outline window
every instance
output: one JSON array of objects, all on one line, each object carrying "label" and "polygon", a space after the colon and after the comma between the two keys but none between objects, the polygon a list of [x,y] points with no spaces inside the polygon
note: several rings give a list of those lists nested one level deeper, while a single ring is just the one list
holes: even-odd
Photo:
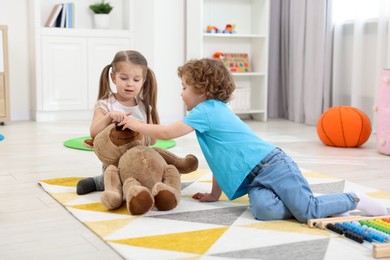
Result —
[{"label": "window", "polygon": [[349,21],[352,21],[356,19],[362,19],[366,20],[369,19],[373,19],[379,17],[379,13],[381,5],[381,0],[333,0],[333,23],[341,23]]}]

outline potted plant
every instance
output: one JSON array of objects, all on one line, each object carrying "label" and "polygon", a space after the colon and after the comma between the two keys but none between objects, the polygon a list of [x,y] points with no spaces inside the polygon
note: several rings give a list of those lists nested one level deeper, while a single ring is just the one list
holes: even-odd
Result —
[{"label": "potted plant", "polygon": [[105,29],[109,27],[109,14],[112,10],[113,8],[109,2],[105,2],[105,0],[100,1],[102,2],[98,2],[89,6],[90,10],[94,13],[94,16],[95,28],[101,29]]}]

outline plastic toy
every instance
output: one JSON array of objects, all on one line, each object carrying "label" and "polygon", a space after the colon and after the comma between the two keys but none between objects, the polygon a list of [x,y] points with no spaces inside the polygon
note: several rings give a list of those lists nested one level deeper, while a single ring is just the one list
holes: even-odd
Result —
[{"label": "plastic toy", "polygon": [[237,33],[235,29],[236,25],[235,27],[235,24],[227,24],[223,32],[225,34],[233,34]]},{"label": "plastic toy", "polygon": [[213,55],[213,57],[214,59],[223,60],[224,56],[224,53],[220,52],[215,52]]},{"label": "plastic toy", "polygon": [[365,247],[372,249],[372,254],[374,258],[386,258],[390,257],[390,245],[389,241],[390,225],[390,216],[386,215],[387,216],[368,217],[360,216],[338,217],[315,219],[310,219],[307,224],[309,227],[314,228],[326,229],[339,234],[356,242],[361,243],[365,242]]},{"label": "plastic toy", "polygon": [[208,25],[207,28],[207,33],[221,33],[221,30],[217,28],[218,27],[212,25]]}]

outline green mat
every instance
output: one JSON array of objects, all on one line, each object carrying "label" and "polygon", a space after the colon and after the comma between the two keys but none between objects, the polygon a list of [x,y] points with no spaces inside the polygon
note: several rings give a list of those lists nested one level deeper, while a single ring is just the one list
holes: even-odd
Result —
[{"label": "green mat", "polygon": [[[92,151],[92,149],[88,148],[83,145],[83,141],[86,139],[90,139],[90,136],[85,136],[83,137],[73,138],[65,141],[64,144],[64,146],[69,148],[81,150]],[[174,147],[176,144],[177,143],[173,140],[157,140],[156,144],[151,147],[154,147],[168,149]]]}]

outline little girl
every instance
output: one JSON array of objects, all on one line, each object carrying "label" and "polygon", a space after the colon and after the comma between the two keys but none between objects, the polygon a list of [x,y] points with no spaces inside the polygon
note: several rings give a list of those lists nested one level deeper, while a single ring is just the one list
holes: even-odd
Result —
[{"label": "little girl", "polygon": [[[150,124],[159,124],[159,118],[156,106],[157,94],[157,85],[154,73],[148,66],[147,61],[143,55],[136,51],[129,50],[117,52],[111,64],[106,65],[102,71],[100,79],[98,99],[96,103],[92,122],[90,128],[90,136],[93,138],[101,131],[113,122],[121,122],[125,117],[130,116],[138,121]],[[94,177],[80,180],[77,185],[77,194],[81,195],[96,191],[104,191],[104,174]],[[113,93],[110,87],[109,76],[116,87],[116,93]],[[156,140],[152,138],[147,145],[153,145]],[[106,167],[103,164],[103,173]]]},{"label": "little girl", "polygon": [[144,134],[152,138],[167,139],[180,137],[195,130],[199,144],[213,174],[212,191],[208,193],[198,192],[192,197],[202,202],[218,201],[223,191],[230,200],[248,194],[251,211],[255,218],[261,220],[277,220],[295,218],[301,222],[305,222],[309,219],[322,218],[346,212],[357,208],[370,215],[387,215],[387,210],[373,199],[363,193],[339,193],[314,196],[306,180],[293,160],[279,148],[259,138],[227,105],[235,88],[235,85],[230,73],[221,61],[210,59],[190,60],[178,69],[178,74],[182,81],[182,98],[189,112],[183,120],[169,125],[149,125],[130,118],[125,118],[119,125]]}]

